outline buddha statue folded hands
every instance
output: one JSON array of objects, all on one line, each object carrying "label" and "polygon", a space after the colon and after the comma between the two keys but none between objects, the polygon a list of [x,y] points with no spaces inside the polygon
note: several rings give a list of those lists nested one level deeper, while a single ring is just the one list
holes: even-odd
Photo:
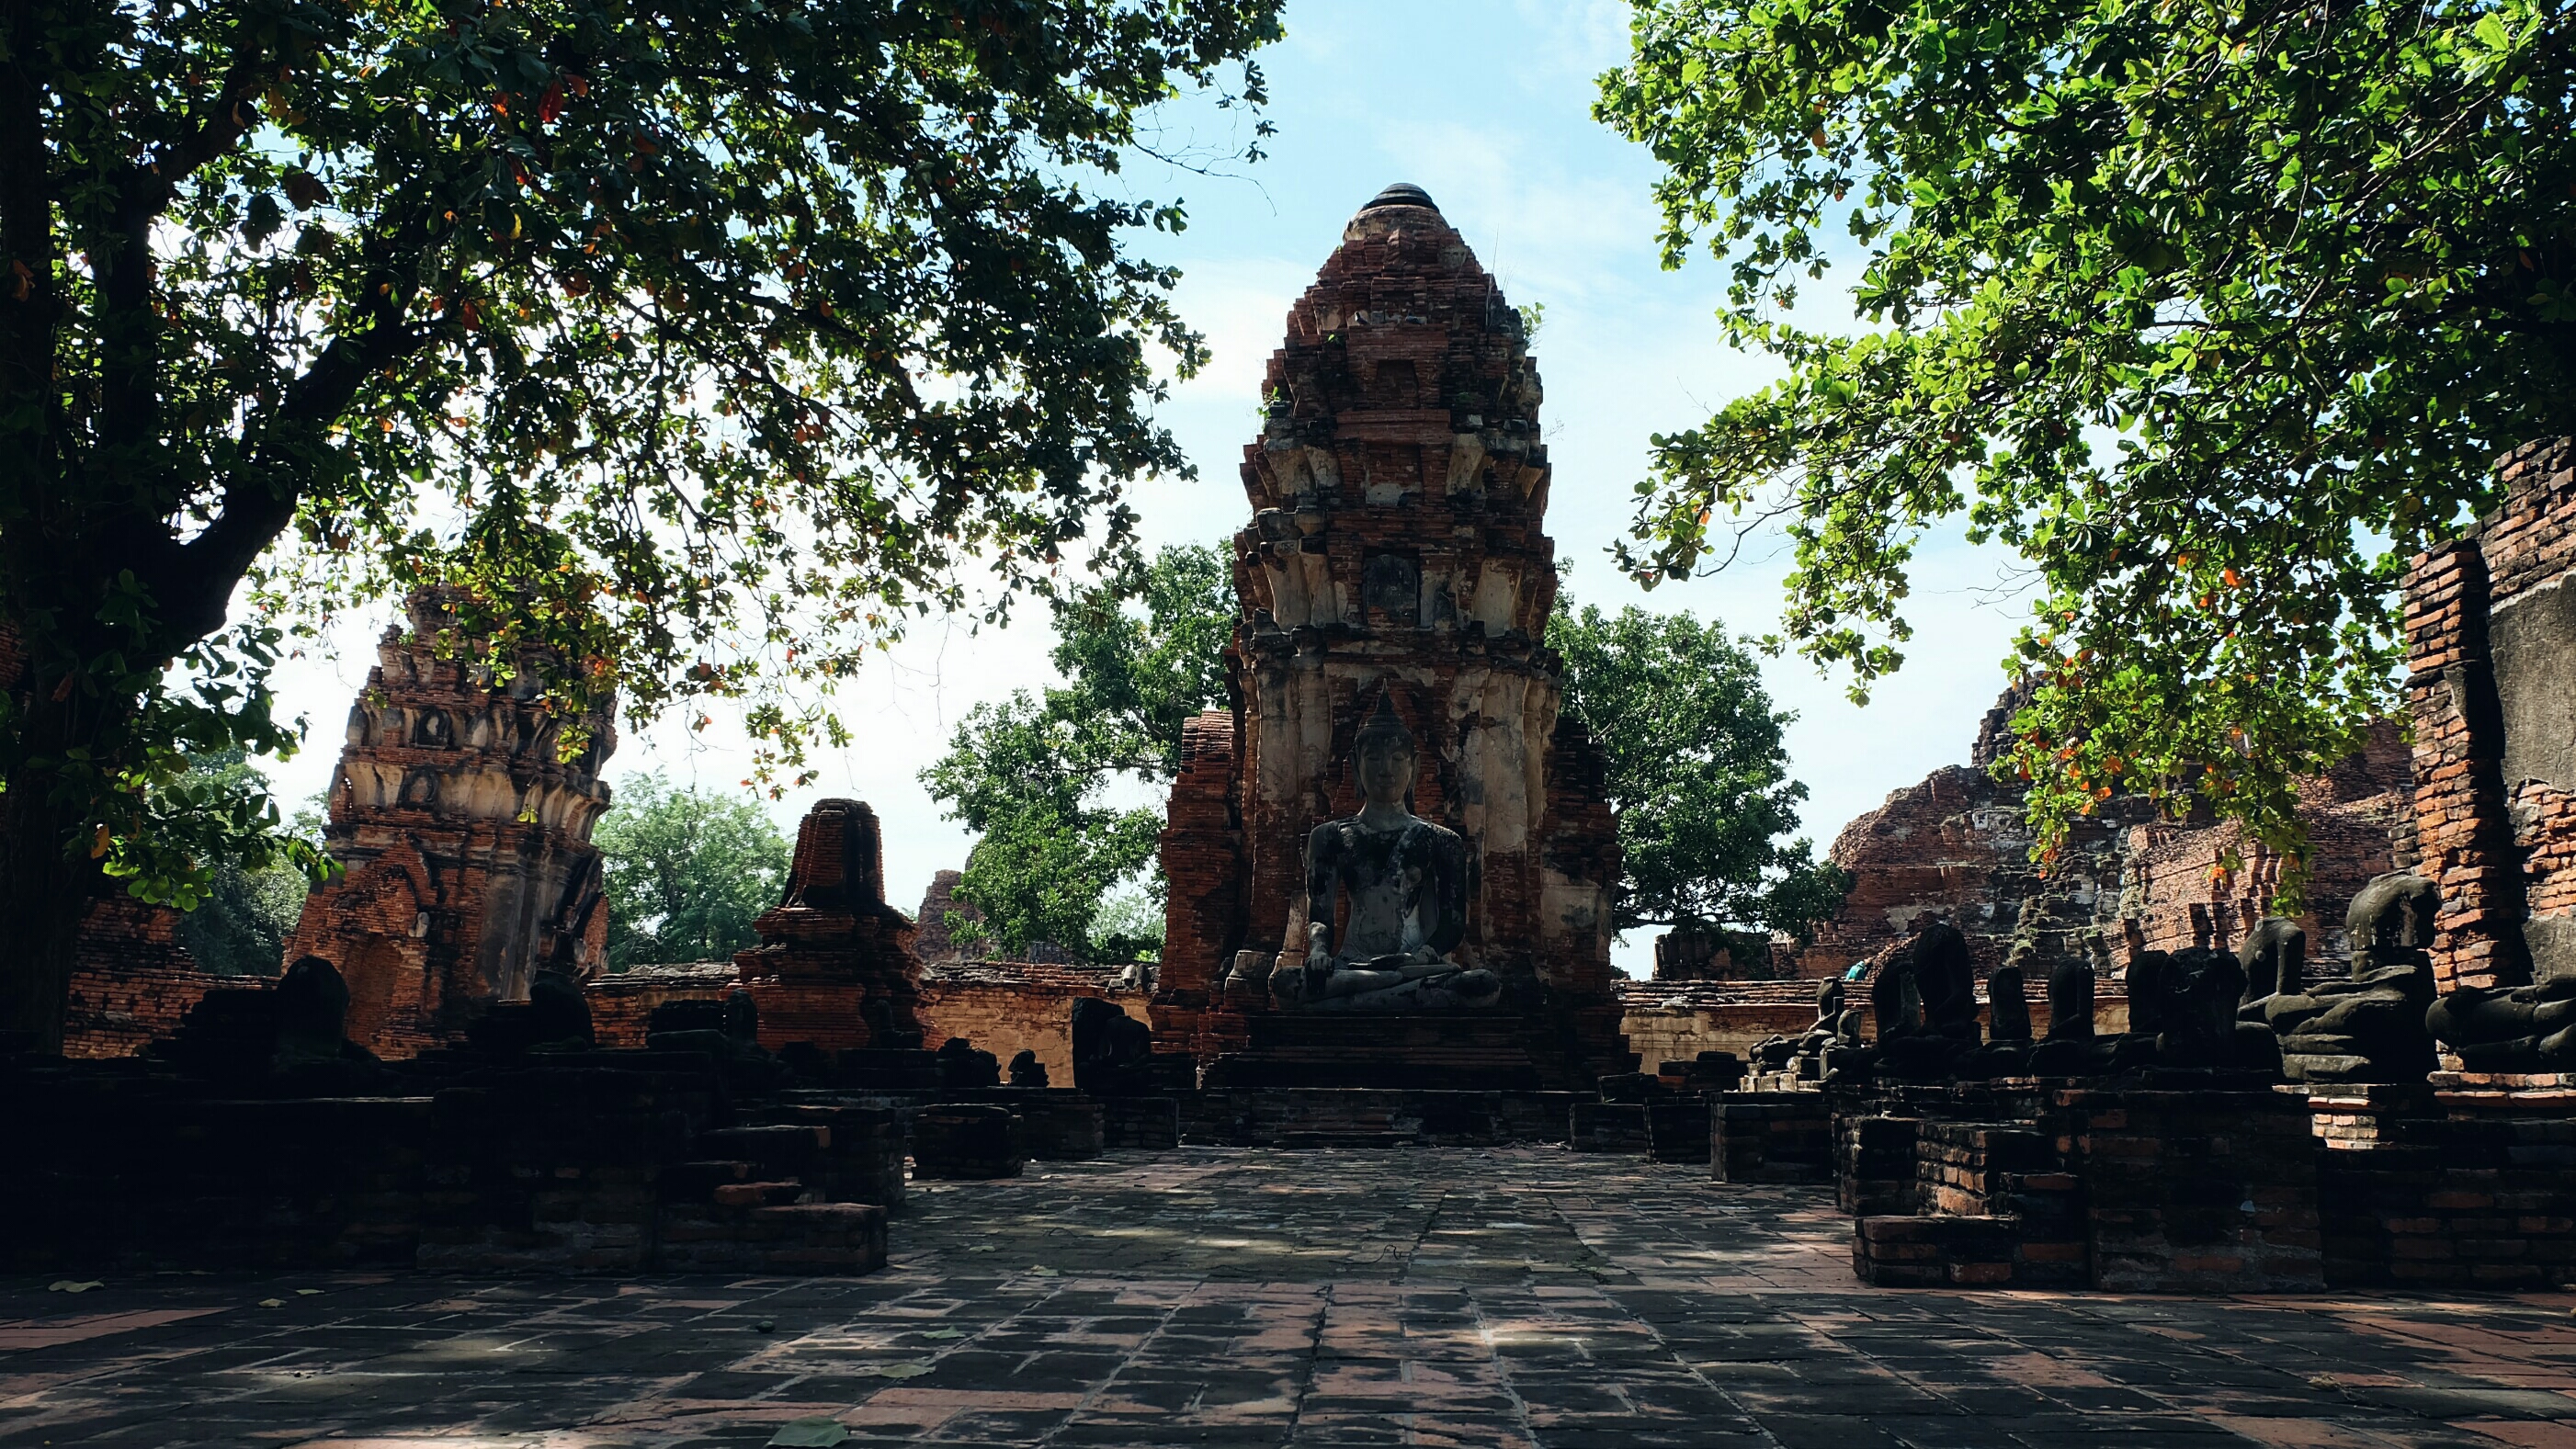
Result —
[{"label": "buddha statue folded hands", "polygon": [[[1314,827],[1306,849],[1307,898],[1304,960],[1284,962],[1271,976],[1272,995],[1284,1006],[1314,1010],[1455,1010],[1492,1006],[1500,997],[1500,982],[1490,971],[1458,963],[1451,955],[1464,935],[1469,881],[1468,846],[1457,833],[1411,814],[1405,805],[1417,761],[1411,735],[1384,699],[1355,741],[1355,764],[1364,803],[1358,814]],[[1347,899],[1347,921],[1336,935],[1336,915]]]}]

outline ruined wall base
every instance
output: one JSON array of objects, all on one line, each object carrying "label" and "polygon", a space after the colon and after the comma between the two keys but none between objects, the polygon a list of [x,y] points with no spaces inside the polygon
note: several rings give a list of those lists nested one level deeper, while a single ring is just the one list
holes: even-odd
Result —
[{"label": "ruined wall base", "polygon": [[1401,1090],[1532,1091],[1571,1090],[1592,1075],[1568,1046],[1561,1016],[1493,1011],[1440,1013],[1268,1012],[1245,1015],[1246,1045],[1219,1056],[1207,1068],[1206,1085],[1212,1088],[1363,1088]]},{"label": "ruined wall base", "polygon": [[2355,1286],[2538,1289],[2576,1286],[2576,1080],[2438,1075],[2434,1083],[2196,1092],[2022,1082],[1806,1094],[1835,1106],[1838,1202],[1855,1216],[1854,1273],[1876,1284],[2035,1287],[2082,1283],[2117,1291],[2264,1292]]},{"label": "ruined wall base", "polygon": [[2342,1089],[2308,1099],[2317,1125],[2328,1282],[2332,1285],[2506,1289],[2564,1288],[2576,1284],[2576,1081],[2564,1077],[2438,1085],[2463,1074],[2437,1074],[2435,1085]]},{"label": "ruined wall base", "polygon": [[770,1103],[733,1105],[715,1062],[686,1052],[598,1052],[463,1070],[438,1062],[401,1096],[217,1100],[194,1080],[105,1066],[0,1063],[0,1089],[23,1109],[0,1120],[0,1153],[24,1178],[0,1205],[0,1272],[407,1266],[450,1271],[864,1274],[885,1263],[885,1212],[903,1199],[903,1140],[891,1113]]}]

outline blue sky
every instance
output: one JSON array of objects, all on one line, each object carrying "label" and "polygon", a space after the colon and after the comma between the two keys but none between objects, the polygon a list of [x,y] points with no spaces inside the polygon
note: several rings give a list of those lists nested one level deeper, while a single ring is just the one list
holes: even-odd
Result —
[{"label": "blue sky", "polygon": [[[1547,391],[1542,417],[1555,471],[1549,527],[1584,602],[1687,609],[1756,635],[1776,625],[1785,557],[1769,539],[1723,575],[1643,594],[1615,573],[1603,550],[1624,531],[1651,433],[1687,426],[1774,374],[1764,359],[1728,353],[1717,338],[1720,268],[1704,259],[1673,273],[1658,266],[1651,157],[1590,119],[1595,76],[1625,57],[1624,4],[1511,0],[1289,0],[1287,41],[1263,55],[1277,128],[1268,159],[1233,176],[1198,176],[1146,162],[1122,178],[1137,195],[1186,198],[1192,225],[1148,250],[1184,269],[1179,306],[1214,347],[1212,366],[1177,390],[1164,414],[1202,476],[1146,483],[1136,494],[1148,543],[1212,541],[1243,525],[1247,510],[1235,463],[1252,430],[1259,378],[1289,309],[1364,200],[1397,179],[1425,186],[1515,303],[1544,303],[1547,317],[1534,349]],[[1797,773],[1813,791],[1805,823],[1822,850],[1846,821],[1942,764],[1963,763],[1978,719],[2001,688],[2000,658],[2023,605],[1997,590],[2001,554],[1968,547],[1953,535],[1926,542],[1916,575],[1908,665],[1864,710],[1796,658],[1771,661],[1765,673],[1776,700],[1801,716],[1789,736]],[[1046,678],[1042,627],[979,634],[934,622],[842,695],[859,746],[824,763],[820,782],[774,807],[788,826],[815,797],[848,794],[871,802],[887,825],[889,895],[909,910],[935,870],[960,864],[970,842],[915,781],[967,708]],[[314,721],[314,748],[276,772],[291,799],[318,791],[332,768],[340,720],[372,660],[372,628],[348,631],[338,658],[301,660],[282,681],[287,709]],[[732,788],[745,772],[739,731],[722,724],[699,739],[666,723],[624,740],[610,772],[659,768],[679,779]],[[1226,143],[1226,117],[1194,105],[1174,111],[1161,139],[1165,149]],[[1835,319],[1840,302],[1816,288],[1800,310],[1811,323]],[[1625,968],[1643,975],[1651,946],[1639,937],[1618,953]]]}]

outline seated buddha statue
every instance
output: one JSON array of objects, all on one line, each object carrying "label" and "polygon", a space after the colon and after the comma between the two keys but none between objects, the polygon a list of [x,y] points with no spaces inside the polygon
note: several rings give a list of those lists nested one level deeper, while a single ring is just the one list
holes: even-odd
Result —
[{"label": "seated buddha statue", "polygon": [[[1500,998],[1500,981],[1488,970],[1459,964],[1452,956],[1465,931],[1469,870],[1466,844],[1456,832],[1411,814],[1405,804],[1416,771],[1416,743],[1384,698],[1355,740],[1354,763],[1364,803],[1356,815],[1320,824],[1310,834],[1306,849],[1307,899],[1304,961],[1286,961],[1271,975],[1271,993],[1283,1006],[1313,1010],[1449,1010],[1488,1007]],[[1347,922],[1336,935],[1336,917],[1347,900]]]}]

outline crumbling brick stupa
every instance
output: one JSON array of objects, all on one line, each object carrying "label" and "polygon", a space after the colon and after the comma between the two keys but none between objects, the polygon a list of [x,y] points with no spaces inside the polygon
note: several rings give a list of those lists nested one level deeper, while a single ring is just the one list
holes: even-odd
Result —
[{"label": "crumbling brick stupa", "polygon": [[758,1031],[763,1046],[807,1045],[828,1053],[859,1049],[916,1050],[921,1046],[920,963],[914,956],[915,922],[885,901],[882,832],[872,808],[856,800],[828,799],[817,803],[800,825],[784,900],[753,923],[763,944],[736,954],[739,977],[758,1009]]},{"label": "crumbling brick stupa", "polygon": [[1162,848],[1170,902],[1155,1015],[1166,1047],[1212,1058],[1247,1041],[1251,1022],[1273,1009],[1265,986],[1280,963],[1304,959],[1307,834],[1358,805],[1351,755],[1363,721],[1383,704],[1420,744],[1411,811],[1464,837],[1476,868],[1456,960],[1500,978],[1503,1011],[1549,1024],[1533,1051],[1547,1077],[1624,1069],[1610,965],[1610,893],[1620,868],[1613,821],[1600,795],[1598,750],[1559,715],[1559,661],[1540,643],[1558,583],[1552,542],[1542,530],[1551,476],[1537,418],[1542,393],[1519,316],[1423,191],[1399,184],[1363,207],[1288,319],[1287,339],[1267,368],[1263,433],[1245,451],[1241,476],[1255,517],[1233,540],[1240,619],[1227,657],[1233,708],[1190,725]]},{"label": "crumbling brick stupa", "polygon": [[[407,600],[408,626],[387,629],[365,688],[349,713],[345,749],[329,788],[325,844],[347,874],[310,894],[284,957],[318,956],[338,968],[350,988],[349,1038],[385,1056],[404,1056],[454,1039],[485,1004],[525,999],[538,971],[591,974],[601,961],[606,931],[601,858],[589,838],[611,795],[599,772],[616,741],[608,701],[570,722],[544,700],[534,657],[504,682],[441,640],[455,626],[453,598],[425,590]],[[569,760],[557,748],[570,724],[585,742]]]}]

